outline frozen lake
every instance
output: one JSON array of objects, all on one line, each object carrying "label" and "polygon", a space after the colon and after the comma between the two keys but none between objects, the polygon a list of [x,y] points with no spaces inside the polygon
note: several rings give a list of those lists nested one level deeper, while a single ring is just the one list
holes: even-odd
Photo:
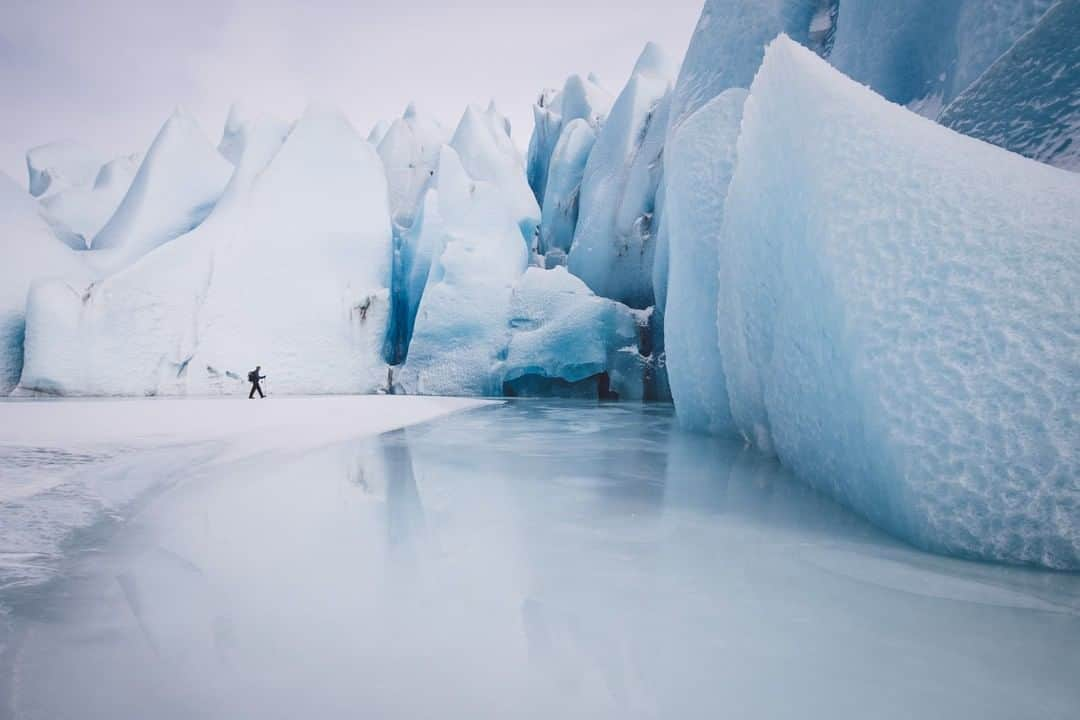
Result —
[{"label": "frozen lake", "polygon": [[[117,479],[159,473],[174,479],[63,542],[63,569],[52,582],[12,583],[0,591],[10,630],[0,653],[0,715],[18,718],[568,718],[1077,718],[1080,711],[1080,576],[944,559],[906,547],[794,480],[774,463],[730,443],[677,432],[670,406],[600,405],[562,401],[516,401],[478,408],[364,439],[223,456],[202,441],[186,447],[136,449],[108,467]],[[58,459],[22,452],[6,464],[26,478]],[[74,463],[97,468],[93,446],[82,446]]]}]

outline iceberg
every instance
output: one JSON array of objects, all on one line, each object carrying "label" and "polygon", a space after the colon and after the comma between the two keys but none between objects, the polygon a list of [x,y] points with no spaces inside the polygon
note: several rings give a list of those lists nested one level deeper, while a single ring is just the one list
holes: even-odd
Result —
[{"label": "iceberg", "polygon": [[77,283],[85,279],[87,273],[78,254],[56,238],[33,198],[12,179],[0,172],[0,254],[4,259],[0,266],[0,395],[7,395],[17,384],[23,365],[25,316],[28,293],[33,282],[40,278],[55,276]]},{"label": "iceberg", "polygon": [[246,370],[260,363],[269,377],[269,388],[282,393],[364,393],[383,388],[387,369],[381,355],[389,314],[391,235],[385,174],[376,152],[337,111],[311,107],[281,142],[282,124],[271,119],[244,125],[244,149],[231,182],[209,217],[196,229],[151,251],[132,264],[82,290],[58,281],[37,282],[31,289],[26,322],[26,354],[19,391],[81,395],[225,394],[243,392]]},{"label": "iceberg", "polygon": [[42,197],[41,203],[46,217],[58,235],[75,249],[86,250],[92,239],[102,228],[115,211],[132,183],[142,159],[141,154],[136,153],[118,158],[101,166],[92,183],[75,185]]},{"label": "iceberg", "polygon": [[1075,401],[1080,389],[1080,307],[1076,290],[1080,279],[1080,176],[1033,161],[947,129],[888,102],[784,36],[771,43],[745,102],[719,244],[719,350],[733,422],[746,439],[775,454],[802,479],[919,547],[954,555],[1067,569],[1080,569],[1080,420]]},{"label": "iceberg", "polygon": [[445,133],[436,121],[418,112],[415,105],[410,103],[401,118],[396,119],[382,133],[377,145],[379,154],[385,166],[390,196],[390,207],[394,223],[401,228],[407,228],[412,224],[414,215],[424,191],[435,171],[441,146],[446,142]]},{"label": "iceberg", "polygon": [[527,173],[528,181],[537,201],[543,204],[553,155],[565,129],[576,120],[582,120],[595,131],[601,126],[612,104],[612,98],[591,73],[586,79],[576,74],[568,77],[561,91],[546,89],[542,91],[533,107],[534,127],[528,150]]},{"label": "iceberg", "polygon": [[129,262],[157,247],[197,227],[210,213],[233,173],[233,165],[218,152],[205,136],[192,118],[178,110],[166,122],[153,142],[128,190],[116,211],[90,243],[94,250],[111,250],[112,259],[109,269]]},{"label": "iceberg", "polygon": [[665,166],[669,279],[664,314],[664,344],[669,383],[680,423],[687,428],[713,433],[730,432],[734,429],[728,405],[726,376],[718,356],[718,328],[729,319],[717,316],[718,278],[721,263],[720,234],[724,219],[725,198],[734,168],[743,104],[748,92],[740,87],[725,90],[687,117],[668,137]]},{"label": "iceberg", "polygon": [[648,313],[632,310],[623,304],[596,296],[583,282],[560,267],[547,270],[530,266],[515,286],[511,298],[509,318],[510,333],[506,358],[502,365],[502,394],[511,396],[524,395],[564,396],[588,398],[607,397],[640,400],[644,397],[643,379],[646,360],[639,354],[639,336],[648,326]]},{"label": "iceberg", "polygon": [[456,152],[465,171],[475,180],[490,183],[503,193],[519,227],[522,236],[531,248],[536,243],[536,233],[540,220],[540,208],[526,180],[524,163],[511,137],[510,122],[498,112],[493,101],[485,111],[471,105],[467,107],[449,143]]},{"label": "iceberg", "polygon": [[[407,357],[394,382],[409,394],[498,395],[502,388],[495,364],[505,352],[508,336],[508,314],[512,289],[528,264],[528,250],[520,231],[519,218],[503,189],[491,182],[471,177],[454,147],[446,145],[440,153],[434,186],[427,191],[421,214],[415,224],[416,255],[409,269],[409,307],[416,307]],[[468,132],[478,139],[484,138],[486,124],[473,126]],[[481,118],[474,118],[468,123],[479,123]]]},{"label": "iceberg", "polygon": [[550,169],[547,179],[543,199],[538,253],[542,255],[551,254],[557,264],[565,264],[565,257],[571,247],[579,213],[580,189],[587,161],[596,139],[596,131],[586,120],[578,118],[565,125],[551,156]]},{"label": "iceberg", "polygon": [[1028,33],[1023,36],[971,85],[946,107],[939,118],[940,123],[957,131],[992,143],[1034,159],[1069,170],[1080,171],[1080,44],[1076,41],[1080,28],[1080,0],[1063,0],[1053,6]]},{"label": "iceberg", "polygon": [[670,89],[675,70],[657,44],[648,43],[642,52],[627,84],[616,100],[596,139],[585,166],[579,197],[579,212],[567,267],[595,292],[638,309],[653,305],[652,264],[655,248],[652,212],[659,176]]},{"label": "iceberg", "polygon": [[30,149],[26,155],[30,194],[35,197],[42,197],[75,186],[90,185],[106,159],[94,150],[78,142],[66,140],[46,144]]}]

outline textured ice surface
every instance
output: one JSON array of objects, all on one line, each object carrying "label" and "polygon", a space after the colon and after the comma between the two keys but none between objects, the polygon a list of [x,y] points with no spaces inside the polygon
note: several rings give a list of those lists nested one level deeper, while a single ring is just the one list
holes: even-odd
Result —
[{"label": "textured ice surface", "polygon": [[94,150],[78,142],[68,140],[50,143],[33,148],[26,153],[26,160],[29,178],[29,188],[31,195],[38,197],[53,193],[74,186],[91,184],[99,169],[107,159]]},{"label": "textured ice surface", "polygon": [[716,433],[732,430],[724,370],[718,354],[718,325],[729,321],[717,315],[719,265],[725,261],[720,252],[720,234],[724,219],[724,202],[735,164],[735,152],[746,89],[732,88],[724,91],[684,119],[668,139],[665,160],[667,237],[669,244],[669,279],[665,312],[665,348],[670,386],[680,420],[685,427]]},{"label": "textured ice surface", "polygon": [[[528,250],[521,234],[517,209],[507,202],[506,190],[492,183],[470,177],[453,146],[442,149],[436,174],[436,188],[429,189],[420,219],[414,224],[416,254],[410,274],[410,306],[416,305],[416,314],[406,362],[394,379],[409,393],[458,395],[498,395],[502,390],[495,363],[505,351],[508,334],[508,314],[512,287],[528,264]],[[475,156],[491,150],[482,115],[470,109],[458,131]],[[423,277],[422,298],[414,299]]]},{"label": "textured ice surface", "polygon": [[537,252],[544,254],[554,250],[564,255],[570,250],[578,217],[581,184],[586,164],[596,138],[596,131],[586,120],[578,118],[565,125],[552,153],[543,198],[540,240]]},{"label": "textured ice surface", "polygon": [[1052,165],[1071,170],[1080,170],[1080,19],[1080,0],[1061,0],[1046,13],[1037,24],[942,112],[939,122],[953,129]]},{"label": "textured ice surface", "polygon": [[[642,361],[638,354],[639,314],[618,302],[597,296],[562,266],[547,270],[530,266],[516,285],[511,298],[509,321],[510,333],[508,350],[503,367],[503,383],[511,383],[525,377],[555,379],[573,384],[608,371],[612,389],[625,399],[642,399]],[[594,388],[591,395],[594,399],[597,393]]]},{"label": "textured ice surface", "polygon": [[117,264],[126,263],[197,227],[210,213],[232,175],[233,167],[212,145],[192,118],[177,110],[158,133],[123,200],[112,216],[91,242],[92,248],[113,250],[117,257]]},{"label": "textured ice surface", "polygon": [[583,78],[579,75],[571,75],[565,82],[561,91],[549,89],[542,92],[533,107],[534,126],[528,150],[527,167],[528,182],[538,202],[544,202],[552,157],[565,129],[576,120],[582,120],[596,131],[603,122],[612,104],[612,97],[593,77]]},{"label": "textured ice surface", "polygon": [[18,381],[23,363],[23,343],[27,295],[32,283],[39,278],[58,276],[82,279],[88,274],[79,259],[79,255],[57,239],[45,219],[41,216],[38,204],[26,191],[7,175],[0,173],[0,278],[0,395],[7,395]]},{"label": "textured ice surface", "polygon": [[62,239],[69,238],[74,249],[85,249],[116,210],[133,181],[143,156],[137,153],[119,158],[102,165],[91,183],[75,185],[48,195],[40,200],[47,218]]},{"label": "textured ice surface", "polygon": [[540,219],[539,206],[526,180],[524,162],[511,137],[511,128],[508,120],[499,113],[492,102],[485,110],[471,105],[467,107],[449,143],[457,153],[465,170],[474,180],[488,182],[502,192],[524,239],[532,246]]},{"label": "textured ice surface", "polygon": [[581,183],[578,219],[568,260],[568,268],[597,293],[637,308],[644,308],[653,305],[652,270],[655,242],[652,220],[653,203],[661,169],[660,160],[667,115],[667,105],[674,69],[658,45],[649,43],[642,52],[627,84],[615,101],[588,157]]},{"label": "textured ice surface", "polygon": [[921,114],[931,118],[976,79],[1027,30],[1033,26],[1053,0],[906,0],[884,3],[873,0],[843,0],[839,5],[839,16],[834,44],[828,59],[839,69],[857,81],[869,85],[892,102],[908,105]]},{"label": "textured ice surface", "polygon": [[1080,419],[1077,406],[1080,311],[1076,289],[1080,280],[1080,177],[955,133],[886,102],[785,37],[772,43],[745,105],[735,171],[725,205],[720,254],[720,349],[733,418],[745,436],[779,456],[799,476],[915,544],[944,552],[1072,569],[1080,568]]},{"label": "textured ice surface", "polygon": [[385,176],[377,154],[338,112],[311,107],[281,143],[281,123],[270,119],[245,128],[244,152],[233,178],[210,218],[196,230],[154,250],[133,265],[87,288],[52,281],[35,286],[30,303],[22,389],[73,394],[125,394],[226,393],[243,391],[246,372],[259,363],[269,377],[268,388],[284,392],[371,392],[384,383],[386,371],[381,356],[389,309],[391,242]]}]

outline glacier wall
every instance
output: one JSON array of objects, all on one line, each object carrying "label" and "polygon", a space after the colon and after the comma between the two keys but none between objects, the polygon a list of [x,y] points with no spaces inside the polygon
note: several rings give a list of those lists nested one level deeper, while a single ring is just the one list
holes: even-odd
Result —
[{"label": "glacier wall", "polygon": [[[381,355],[389,313],[391,238],[385,175],[378,155],[339,113],[311,107],[284,138],[280,123],[267,118],[241,130],[246,139],[235,173],[210,216],[196,229],[156,248],[127,267],[88,284],[43,280],[32,287],[27,305],[25,360],[19,389],[63,394],[126,395],[243,392],[245,372],[260,362],[270,375],[269,385],[290,392],[372,392],[383,384],[386,370]],[[170,181],[148,174],[146,197],[164,197],[153,184]]]},{"label": "glacier wall", "polygon": [[1075,287],[1080,274],[1080,176],[1040,164],[948,130],[884,101],[786,37],[771,43],[745,103],[720,238],[719,349],[733,422],[746,439],[772,452],[801,477],[893,532],[921,546],[947,553],[1064,568],[1080,568],[1080,415],[1075,399],[1080,391],[1080,308]]}]

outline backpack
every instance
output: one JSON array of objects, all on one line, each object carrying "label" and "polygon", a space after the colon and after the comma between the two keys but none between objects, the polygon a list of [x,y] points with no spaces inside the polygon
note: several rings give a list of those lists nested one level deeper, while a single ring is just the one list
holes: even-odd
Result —
[{"label": "backpack", "polygon": [[253,370],[248,373],[248,381],[253,383],[257,382],[257,375],[256,371]]}]

